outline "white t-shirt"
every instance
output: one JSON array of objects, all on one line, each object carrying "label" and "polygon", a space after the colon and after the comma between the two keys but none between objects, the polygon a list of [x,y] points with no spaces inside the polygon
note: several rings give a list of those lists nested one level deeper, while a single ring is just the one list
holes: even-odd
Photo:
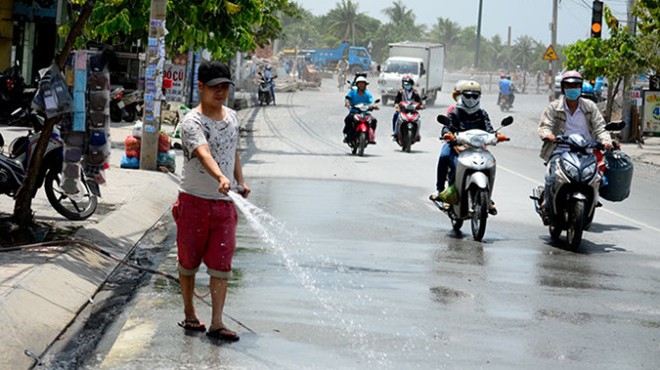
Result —
[{"label": "white t-shirt", "polygon": [[225,107],[226,115],[223,120],[215,121],[195,109],[186,114],[180,126],[184,159],[181,184],[179,190],[182,192],[206,199],[225,200],[231,201],[230,197],[218,192],[219,181],[208,173],[199,160],[194,154],[194,150],[201,145],[208,144],[213,158],[219,166],[223,174],[234,184],[234,178],[235,156],[239,138],[239,126],[235,111]]}]

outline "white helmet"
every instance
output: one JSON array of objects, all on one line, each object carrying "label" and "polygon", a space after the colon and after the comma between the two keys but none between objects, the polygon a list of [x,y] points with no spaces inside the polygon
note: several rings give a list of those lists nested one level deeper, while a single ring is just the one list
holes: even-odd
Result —
[{"label": "white helmet", "polygon": [[360,76],[355,80],[355,84],[357,84],[359,82],[364,82],[368,85],[369,83],[365,76]]}]

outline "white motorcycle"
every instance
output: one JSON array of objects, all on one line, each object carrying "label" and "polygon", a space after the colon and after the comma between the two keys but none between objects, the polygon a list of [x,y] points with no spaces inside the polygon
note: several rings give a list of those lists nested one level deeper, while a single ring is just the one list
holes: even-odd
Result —
[{"label": "white motorcycle", "polygon": [[[453,229],[459,233],[465,219],[470,219],[473,238],[477,241],[481,241],[485,233],[486,225],[496,173],[496,161],[494,156],[487,150],[487,146],[496,144],[502,141],[510,140],[503,136],[477,129],[473,129],[457,133],[452,144],[459,146],[460,153],[457,160],[455,186],[458,201],[446,206],[443,200],[431,199],[440,210],[447,214],[451,221]],[[501,127],[505,127],[513,123],[513,118],[509,116],[501,121]],[[449,125],[449,118],[440,114],[437,119],[442,125]]]}]

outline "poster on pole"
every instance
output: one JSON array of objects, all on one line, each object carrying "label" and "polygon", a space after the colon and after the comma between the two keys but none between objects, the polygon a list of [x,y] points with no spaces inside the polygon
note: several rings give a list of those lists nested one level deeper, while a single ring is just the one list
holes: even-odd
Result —
[{"label": "poster on pole", "polygon": [[644,90],[643,93],[643,103],[642,126],[643,133],[660,134],[660,92]]},{"label": "poster on pole", "polygon": [[166,94],[166,100],[169,102],[174,102],[185,103],[185,93],[186,71],[186,65],[176,64],[170,62],[166,62],[164,70],[164,78],[172,79],[173,83],[173,87],[165,90]]}]

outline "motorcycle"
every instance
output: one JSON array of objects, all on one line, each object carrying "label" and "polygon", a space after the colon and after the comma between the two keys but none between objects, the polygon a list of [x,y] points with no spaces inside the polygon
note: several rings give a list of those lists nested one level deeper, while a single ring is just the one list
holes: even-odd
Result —
[{"label": "motorcycle", "polygon": [[[533,201],[536,211],[542,219],[544,225],[548,226],[550,235],[553,240],[557,240],[565,229],[567,233],[567,241],[572,250],[577,250],[582,242],[583,232],[589,228],[595,214],[595,210],[599,205],[599,189],[601,185],[605,166],[600,153],[603,149],[603,145],[591,140],[587,140],[582,134],[558,135],[553,142],[569,148],[554,160],[558,161],[556,167],[555,180],[550,189],[550,205],[544,205],[545,193],[544,185],[534,188],[530,197]],[[621,130],[625,126],[625,122],[611,122],[606,125],[606,130],[611,131]]]},{"label": "motorcycle", "polygon": [[127,122],[134,122],[141,113],[143,102],[143,90],[137,90],[127,93],[123,87],[115,87],[110,93],[110,116],[112,121],[116,122],[120,122],[123,120]]},{"label": "motorcycle", "polygon": [[[499,129],[492,133],[477,129],[473,129],[457,133],[453,141],[461,150],[457,160],[455,185],[458,202],[446,207],[442,200],[432,199],[433,203],[442,211],[447,214],[455,231],[459,232],[465,220],[471,219],[471,229],[474,240],[481,241],[485,233],[486,225],[496,173],[496,159],[487,149],[487,145],[495,145],[499,142],[508,141],[507,137],[496,134]],[[445,126],[450,124],[448,116],[440,115],[436,120]],[[513,117],[509,116],[502,120],[500,129],[513,123]]]},{"label": "motorcycle", "polygon": [[6,117],[11,116],[14,111],[21,108],[28,108],[36,92],[36,88],[28,87],[20,73],[20,65],[18,62],[13,66],[0,73],[0,116]]},{"label": "motorcycle", "polygon": [[[55,127],[42,160],[42,165],[38,176],[36,190],[43,185],[48,200],[56,211],[70,220],[85,220],[93,214],[97,206],[97,197],[90,189],[84,173],[81,168],[75,193],[67,193],[61,188],[63,163],[63,141]],[[25,120],[29,121],[35,131],[29,130],[27,134],[12,141],[6,154],[4,150],[4,138],[0,132],[0,194],[5,194],[14,197],[27,175],[30,157],[36,146],[45,121],[44,117],[31,113],[26,114],[15,112],[15,114],[22,114]],[[36,191],[32,196],[36,195]]]},{"label": "motorcycle", "polygon": [[501,92],[499,93],[498,98],[498,102],[497,104],[502,112],[509,111],[512,107],[512,105],[514,97],[513,87],[511,87],[512,89],[510,94],[505,94]]},{"label": "motorcycle", "polygon": [[273,76],[272,78],[268,78],[264,77],[260,72],[259,74],[260,78],[259,82],[258,93],[258,100],[260,106],[264,104],[268,105],[273,102],[273,98],[271,90],[271,87],[274,83],[273,79],[278,76]]},{"label": "motorcycle", "polygon": [[397,125],[396,130],[397,134],[396,139],[398,144],[401,146],[402,150],[409,153],[411,151],[411,147],[415,142],[419,141],[421,119],[418,111],[424,108],[420,103],[412,101],[407,101],[405,100],[398,103],[399,113],[396,125]]},{"label": "motorcycle", "polygon": [[[363,103],[355,105],[351,105],[351,109],[355,109],[359,112],[353,114],[353,138],[348,142],[348,146],[352,149],[352,154],[360,156],[364,156],[364,151],[370,141],[375,141],[375,133],[372,127],[373,118],[370,112],[373,110],[372,105]],[[376,104],[380,102],[378,98],[374,103]]]}]

